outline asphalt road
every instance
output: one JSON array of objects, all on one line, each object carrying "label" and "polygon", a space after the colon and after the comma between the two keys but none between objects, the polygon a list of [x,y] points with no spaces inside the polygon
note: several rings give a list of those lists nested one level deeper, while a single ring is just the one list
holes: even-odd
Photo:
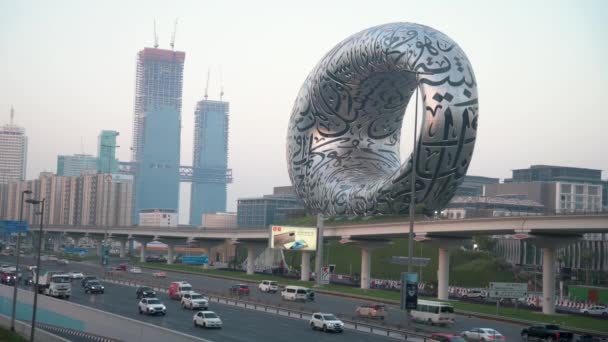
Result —
[{"label": "asphalt road", "polygon": [[[270,341],[282,342],[288,339],[295,342],[302,341],[395,341],[394,339],[348,330],[341,334],[333,333],[326,333],[311,330],[307,321],[291,318],[211,302],[209,309],[214,311],[222,318],[224,329],[212,329],[194,328],[192,318],[195,312],[181,308],[178,301],[169,299],[165,294],[159,292],[158,296],[167,307],[167,316],[155,316],[139,315],[137,305],[138,301],[135,295],[135,288],[126,286],[104,283],[105,289],[105,294],[86,294],[78,281],[74,281],[70,301],[120,315],[139,320],[213,341]],[[91,272],[94,268],[88,265],[80,264],[74,264],[67,266],[53,266],[54,269],[79,270]]]},{"label": "asphalt road", "polygon": [[[266,304],[286,306],[293,309],[307,311],[317,311],[330,312],[343,319],[352,319],[355,315],[355,308],[366,301],[316,293],[316,302],[302,303],[296,303],[283,301],[279,293],[271,294],[259,292],[256,286],[251,285],[251,299],[259,301]],[[167,279],[157,279],[152,276],[153,271],[144,269],[142,274],[133,274],[125,272],[120,272],[120,278],[156,282],[168,288],[170,281],[185,280],[192,284],[195,290],[204,294],[219,294],[227,296],[229,287],[234,281],[198,275],[167,272]],[[493,328],[505,335],[508,340],[516,341],[520,340],[520,332],[523,326],[521,325],[458,315],[455,324],[449,327],[432,326],[416,323],[411,324],[410,329],[415,329],[423,333],[443,332],[450,333],[457,333],[477,327]],[[86,274],[104,272],[100,265],[85,263],[73,263],[66,266],[60,266],[52,264],[54,268],[82,271]],[[405,313],[395,306],[389,305],[386,321],[388,324],[406,326],[407,322]],[[371,323],[381,324],[379,320],[370,320]]]}]

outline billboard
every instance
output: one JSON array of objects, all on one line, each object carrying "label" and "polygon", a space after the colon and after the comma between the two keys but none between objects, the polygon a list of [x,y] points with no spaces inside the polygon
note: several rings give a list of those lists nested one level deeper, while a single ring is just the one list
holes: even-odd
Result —
[{"label": "billboard", "polygon": [[270,248],[291,250],[312,251],[316,251],[317,247],[317,227],[296,227],[276,226],[272,226],[271,229],[270,244]]},{"label": "billboard", "polygon": [[418,273],[414,272],[403,272],[401,276],[401,301],[400,305],[402,310],[412,310],[417,308],[418,292]]}]

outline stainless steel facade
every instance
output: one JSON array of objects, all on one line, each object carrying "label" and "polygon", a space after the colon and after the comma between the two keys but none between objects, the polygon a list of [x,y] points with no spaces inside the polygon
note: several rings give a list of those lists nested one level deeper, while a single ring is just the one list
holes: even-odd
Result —
[{"label": "stainless steel facade", "polygon": [[426,26],[410,23],[392,23],[367,29],[349,37],[334,47],[314,68],[301,88],[294,105],[287,134],[287,155],[289,174],[296,191],[309,209],[328,215],[365,215],[406,213],[409,207],[411,191],[410,177],[412,158],[401,165],[399,151],[402,122],[406,107],[416,88],[420,89],[424,111],[416,148],[416,203],[423,204],[427,210],[440,209],[446,205],[464,178],[472,156],[476,135],[479,110],[476,80],[471,66],[463,50],[445,34]]}]

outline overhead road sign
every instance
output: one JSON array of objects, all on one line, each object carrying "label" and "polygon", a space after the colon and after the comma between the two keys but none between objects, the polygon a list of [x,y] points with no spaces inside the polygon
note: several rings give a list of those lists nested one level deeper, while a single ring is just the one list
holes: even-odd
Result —
[{"label": "overhead road sign", "polygon": [[415,257],[411,257],[411,262],[408,257],[404,256],[392,256],[391,259],[391,263],[394,264],[406,265],[410,265],[410,264],[414,266],[425,267],[430,263],[430,258]]}]

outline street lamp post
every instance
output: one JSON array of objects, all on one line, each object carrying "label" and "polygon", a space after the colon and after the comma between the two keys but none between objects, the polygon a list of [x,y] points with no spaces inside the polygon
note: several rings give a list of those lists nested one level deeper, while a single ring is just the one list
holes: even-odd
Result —
[{"label": "street lamp post", "polygon": [[25,190],[21,192],[20,202],[20,210],[18,226],[18,232],[16,250],[16,277],[14,285],[12,309],[10,330],[14,332],[15,331],[16,307],[18,292],[19,270],[20,258],[21,236],[21,227],[23,218],[24,196],[32,193],[32,190]]},{"label": "street lamp post", "polygon": [[40,219],[39,235],[37,253],[36,278],[34,284],[34,295],[33,310],[31,324],[31,328],[30,341],[33,342],[34,341],[35,331],[36,317],[37,309],[38,287],[39,282],[40,266],[41,248],[43,236],[43,224],[45,203],[45,199],[40,200],[28,200],[29,203],[36,204],[41,204]]}]

